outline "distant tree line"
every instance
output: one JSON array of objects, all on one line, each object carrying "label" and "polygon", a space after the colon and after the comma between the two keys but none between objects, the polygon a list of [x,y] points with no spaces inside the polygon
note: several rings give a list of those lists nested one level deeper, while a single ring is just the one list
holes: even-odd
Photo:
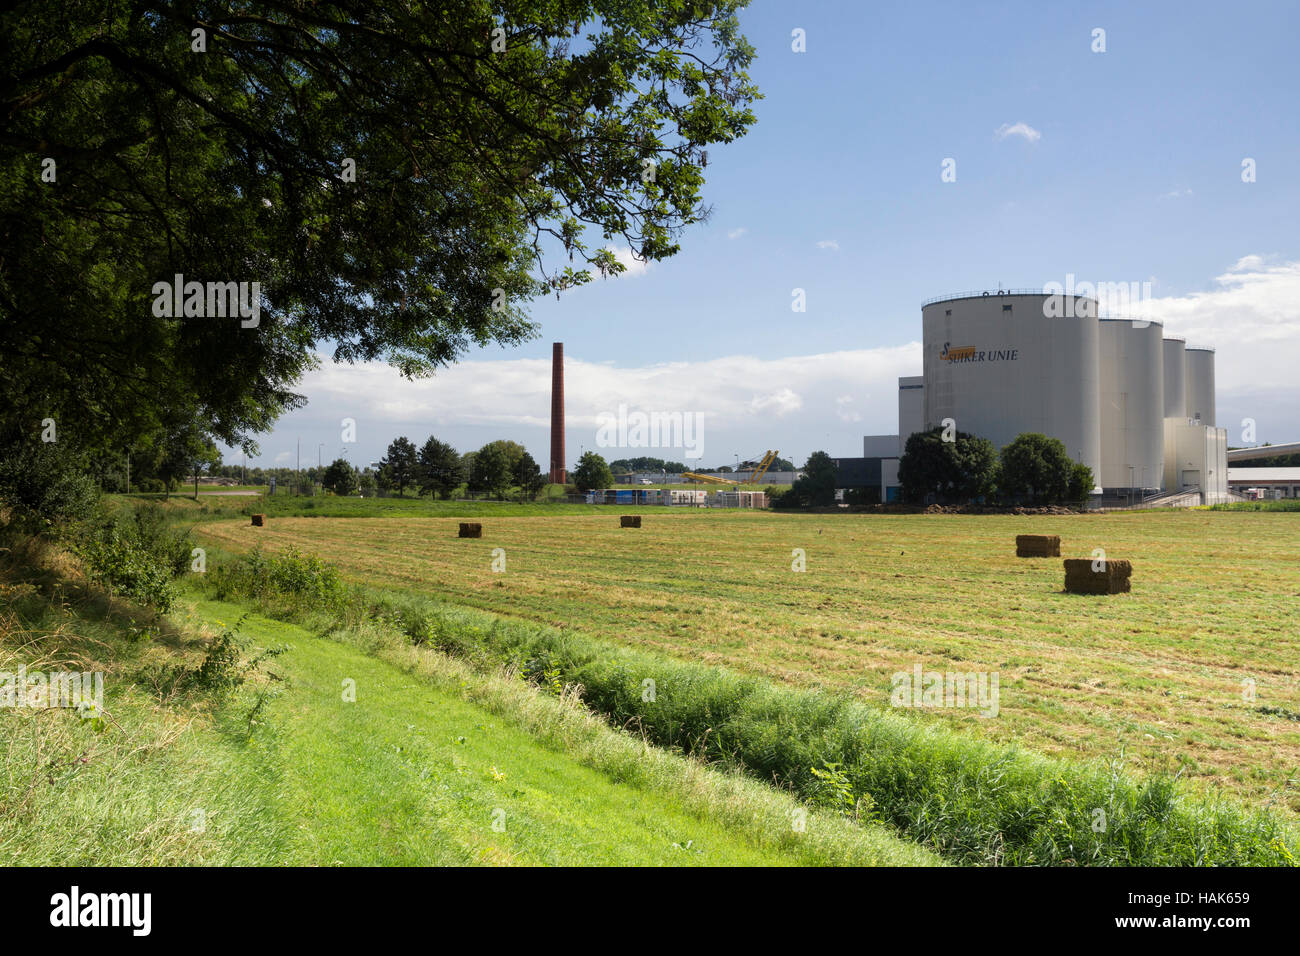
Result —
[{"label": "distant tree line", "polygon": [[[408,437],[400,436],[390,443],[371,480],[378,490],[404,496],[409,488],[418,494],[449,499],[463,487],[471,493],[500,498],[513,494],[524,500],[534,500],[548,483],[535,460],[519,443],[508,440],[491,441],[476,451],[461,454],[451,445],[431,436],[418,448]],[[366,493],[366,473],[359,473],[341,457],[331,464],[322,477],[324,487],[337,494]]]},{"label": "distant tree line", "polygon": [[[914,504],[983,502],[1009,504],[1082,504],[1094,486],[1092,471],[1087,466],[1071,459],[1062,441],[1038,433],[1024,433],[998,452],[989,440],[958,431],[948,435],[941,427],[909,436],[899,463],[899,479],[903,501]],[[767,489],[775,508],[825,507],[835,503],[839,478],[836,463],[825,451],[811,454],[800,476],[789,489]],[[845,503],[875,503],[879,498],[875,489],[848,489],[844,497]]]},{"label": "distant tree line", "polygon": [[678,474],[691,470],[685,463],[650,457],[636,457],[613,460],[607,464],[612,473],[647,472],[658,472],[672,474]]}]

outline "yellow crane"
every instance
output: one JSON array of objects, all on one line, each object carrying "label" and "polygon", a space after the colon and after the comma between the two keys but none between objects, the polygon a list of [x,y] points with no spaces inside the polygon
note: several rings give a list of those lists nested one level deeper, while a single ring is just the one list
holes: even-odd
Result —
[{"label": "yellow crane", "polygon": [[691,472],[683,472],[682,477],[688,481],[729,485],[733,484],[734,482],[714,476]]},{"label": "yellow crane", "polygon": [[746,484],[757,484],[763,477],[771,467],[778,457],[779,452],[775,450],[769,450],[759,464],[753,471]]},{"label": "yellow crane", "polygon": [[762,460],[751,472],[750,477],[742,481],[730,480],[711,475],[692,472],[686,472],[682,474],[683,478],[689,481],[727,485],[736,485],[740,484],[751,485],[756,484],[761,480],[777,459],[779,452],[775,450],[768,450]]}]

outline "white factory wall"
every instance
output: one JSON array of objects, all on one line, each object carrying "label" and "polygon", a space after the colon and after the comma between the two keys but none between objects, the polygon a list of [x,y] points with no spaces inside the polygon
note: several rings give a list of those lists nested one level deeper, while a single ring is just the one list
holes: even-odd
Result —
[{"label": "white factory wall", "polygon": [[1165,474],[1165,488],[1169,493],[1199,487],[1205,503],[1216,503],[1226,499],[1228,488],[1227,445],[1226,429],[1199,424],[1183,419],[1169,418],[1164,422],[1165,444],[1164,458]]},{"label": "white factory wall", "polygon": [[874,436],[864,436],[864,446],[863,457],[870,458],[884,458],[897,457],[900,453],[899,447],[901,439],[899,435],[876,435]]},{"label": "white factory wall", "polygon": [[924,376],[919,376],[899,377],[898,425],[899,447],[897,454],[901,455],[904,450],[907,439],[913,434],[925,430],[924,387]]},{"label": "white factory wall", "polygon": [[1164,408],[1163,417],[1181,419],[1187,417],[1185,410],[1185,341],[1177,338],[1165,338],[1162,345],[1163,359],[1164,396]]},{"label": "white factory wall", "polygon": [[[1101,474],[1099,335],[1094,302],[1071,296],[1062,297],[1072,316],[1047,317],[1043,294],[993,294],[934,302],[923,307],[924,428],[934,427],[951,417],[958,430],[984,436],[1000,448],[1024,432],[1039,432],[1061,439],[1071,457],[1088,465],[1096,476]],[[964,356],[953,362],[944,357],[945,348],[948,356]],[[974,350],[970,359],[965,357],[961,349]]]},{"label": "white factory wall", "polygon": [[1160,489],[1164,480],[1164,415],[1163,344],[1162,327],[1157,323],[1103,319],[1099,322],[1101,462],[1101,474],[1094,473],[1095,480],[1105,489]]},{"label": "white factory wall", "polygon": [[1185,353],[1185,402],[1184,417],[1191,419],[1199,418],[1203,425],[1216,425],[1215,390],[1215,355],[1213,349],[1195,348],[1186,348]]}]

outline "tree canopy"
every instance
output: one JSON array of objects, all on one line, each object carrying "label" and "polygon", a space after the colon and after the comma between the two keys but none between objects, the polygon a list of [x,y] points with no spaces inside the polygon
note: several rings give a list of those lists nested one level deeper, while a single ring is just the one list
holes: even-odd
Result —
[{"label": "tree canopy", "polygon": [[457,451],[449,444],[430,436],[420,450],[418,457],[419,485],[421,493],[437,494],[446,500],[465,481],[466,475],[465,465]]},{"label": "tree canopy", "polygon": [[604,489],[611,487],[614,483],[612,472],[602,456],[594,452],[586,452],[580,457],[577,468],[570,474],[570,479],[577,488],[581,491]]},{"label": "tree canopy", "polygon": [[325,468],[321,479],[322,487],[340,496],[347,496],[355,494],[359,486],[359,481],[357,471],[346,459],[338,458]]},{"label": "tree canopy", "polygon": [[389,444],[386,456],[380,460],[379,481],[381,487],[396,488],[400,497],[406,487],[417,483],[419,477],[418,470],[418,453],[416,447],[408,438],[401,436]]},{"label": "tree canopy", "polygon": [[475,455],[470,467],[468,484],[470,491],[503,497],[510,488],[513,478],[511,457],[504,442],[494,441],[484,446]]},{"label": "tree canopy", "polygon": [[959,431],[955,432],[952,440],[945,440],[943,428],[937,427],[928,431],[913,433],[907,440],[899,464],[898,474],[903,500],[919,504],[929,496],[940,502],[965,502],[991,492],[997,479],[997,453],[993,445],[986,439]]},{"label": "tree canopy", "polygon": [[1038,433],[1023,433],[1002,449],[998,487],[1004,497],[1031,501],[1038,504],[1077,502],[1086,498],[1093,486],[1091,469],[1071,459],[1064,443],[1058,439]]},{"label": "tree canopy", "polygon": [[[0,441],[27,440],[48,416],[85,448],[115,449],[197,419],[210,437],[255,453],[254,435],[302,400],[293,387],[322,346],[338,361],[386,360],[407,376],[425,375],[476,345],[518,343],[536,332],[525,311],[528,300],[622,270],[610,242],[650,261],[674,255],[680,230],[708,216],[701,199],[708,146],[741,137],[752,123],[751,47],[737,28],[738,0],[665,4],[604,0],[450,0],[434,5],[361,0],[222,0],[202,4],[152,0],[110,0],[90,5],[37,0],[0,12],[0,110],[0,353],[6,357],[0,397],[7,411]],[[255,308],[256,319],[217,313],[228,282]]]},{"label": "tree canopy", "polygon": [[513,479],[520,492],[521,498],[527,500],[534,500],[547,483],[547,478],[542,473],[539,466],[529,453],[525,451],[516,463],[513,470]]}]

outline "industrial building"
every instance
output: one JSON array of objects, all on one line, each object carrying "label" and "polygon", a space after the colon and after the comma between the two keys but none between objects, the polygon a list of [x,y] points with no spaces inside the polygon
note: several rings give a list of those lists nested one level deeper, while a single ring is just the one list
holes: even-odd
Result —
[{"label": "industrial building", "polygon": [[1300,455],[1300,442],[1234,449],[1227,452],[1229,490],[1250,499],[1300,498],[1300,466],[1231,467],[1236,463]]},{"label": "industrial building", "polygon": [[1089,297],[1026,290],[962,293],[922,303],[923,375],[899,378],[898,436],[865,436],[863,461],[841,459],[841,475],[857,479],[849,487],[879,487],[882,502],[898,498],[897,462],[911,433],[947,426],[989,439],[999,450],[1024,432],[1038,432],[1061,440],[1072,457],[1089,466],[1097,483],[1094,498],[1128,500],[1195,491],[1204,503],[1229,499],[1225,430],[1215,426],[1214,350],[1187,347],[1183,340],[1165,336],[1160,322],[1099,317],[1097,301]]}]

